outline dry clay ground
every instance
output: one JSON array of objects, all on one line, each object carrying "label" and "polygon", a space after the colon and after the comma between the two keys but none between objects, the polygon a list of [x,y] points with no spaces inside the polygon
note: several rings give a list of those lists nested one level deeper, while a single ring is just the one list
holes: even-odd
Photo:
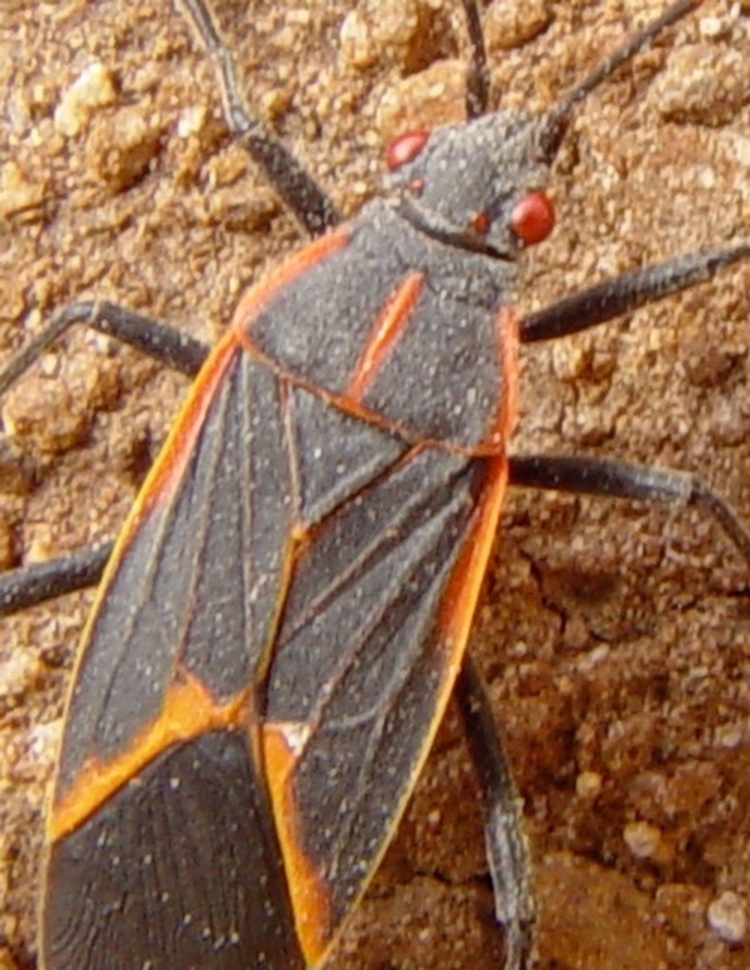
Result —
[{"label": "dry clay ground", "polygon": [[[547,970],[738,970],[750,966],[750,613],[748,569],[705,515],[515,492],[510,497],[470,645],[488,678],[525,804],[526,825],[535,861],[540,965]],[[208,342],[221,334],[241,290],[300,244],[300,233],[253,166],[225,137],[211,68],[167,0],[36,2],[5,0],[0,8],[0,354],[6,360],[56,307],[80,295],[107,297],[163,318]],[[552,239],[524,260],[520,305],[525,311],[606,275],[680,252],[750,236],[750,17],[741,4],[711,1],[610,82],[579,112],[553,178],[560,223]],[[589,334],[525,351],[522,414],[515,450],[614,455],[697,471],[750,518],[750,264],[691,292]],[[291,143],[347,213],[375,191],[382,143],[394,129],[460,115],[464,36],[458,3],[437,0],[350,7],[342,2],[223,0],[219,11],[253,105]],[[115,534],[185,392],[184,380],[101,338],[80,332],[53,350],[2,407],[17,436],[0,439],[0,562],[9,567]],[[340,970],[501,967],[502,943],[493,923],[476,794],[457,720],[451,712],[385,863],[329,966]],[[1,622],[0,654],[0,969],[33,967],[42,813],[77,638],[92,597],[84,592]],[[509,103],[545,107],[631,27],[660,12],[663,0],[519,1],[489,8],[494,88]]]}]

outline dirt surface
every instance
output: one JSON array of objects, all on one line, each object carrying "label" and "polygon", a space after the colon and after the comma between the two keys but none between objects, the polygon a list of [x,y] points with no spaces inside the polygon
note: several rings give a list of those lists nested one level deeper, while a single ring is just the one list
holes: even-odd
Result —
[{"label": "dirt surface", "polygon": [[[519,783],[536,870],[539,966],[549,970],[738,970],[750,966],[750,610],[748,568],[704,514],[515,492],[510,497],[470,646],[488,678]],[[162,318],[208,342],[220,335],[243,288],[301,243],[302,235],[253,166],[225,136],[211,66],[167,0],[35,3],[3,0],[0,17],[0,356],[5,361],[59,305],[79,296],[103,296]],[[746,5],[710,1],[604,86],[578,113],[553,178],[560,223],[551,240],[528,255],[518,302],[523,312],[610,274],[673,254],[750,237],[750,20]],[[750,263],[707,285],[589,334],[525,352],[522,415],[514,449],[616,456],[694,471],[732,501],[750,522]],[[460,115],[464,34],[457,2],[350,5],[221,0],[221,18],[256,111],[289,141],[347,214],[377,189],[381,144],[395,127]],[[115,534],[185,392],[185,381],[103,338],[80,332],[55,347],[1,405],[7,436],[0,438],[0,567],[33,561]],[[475,790],[457,720],[451,712],[387,860],[329,965],[339,970],[502,967],[502,939],[495,929]],[[93,595],[83,592],[0,623],[0,968],[33,967],[43,809],[76,642]],[[494,98],[542,109],[631,29],[664,9],[662,0],[492,3],[490,7]]]}]

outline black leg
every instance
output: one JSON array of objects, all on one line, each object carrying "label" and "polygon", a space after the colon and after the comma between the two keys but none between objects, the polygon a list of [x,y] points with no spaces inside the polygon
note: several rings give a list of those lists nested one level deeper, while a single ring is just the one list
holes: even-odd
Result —
[{"label": "black leg", "polygon": [[[72,303],[57,313],[43,331],[0,372],[0,395],[19,379],[49,346],[75,324],[82,324],[109,335],[142,351],[165,365],[190,377],[195,376],[210,352],[204,344],[160,322],[106,301]],[[113,543],[102,543],[93,547],[48,561],[0,573],[0,615],[12,613],[50,599],[97,583],[111,553]]]},{"label": "black leg", "polygon": [[504,926],[506,937],[506,970],[523,970],[530,965],[534,908],[531,887],[531,869],[527,845],[523,831],[522,803],[517,792],[494,717],[484,682],[471,657],[466,655],[456,686],[456,697],[471,755],[480,782],[485,815],[485,834],[487,854],[493,886],[497,919]]},{"label": "black leg", "polygon": [[107,301],[90,301],[70,304],[55,314],[50,322],[0,373],[0,395],[17,381],[53,342],[75,324],[80,323],[136,348],[167,366],[193,377],[203,364],[209,349],[200,342],[167,325]]},{"label": "black leg", "polygon": [[537,456],[514,456],[510,458],[509,480],[512,485],[547,490],[621,498],[682,507],[695,507],[703,509],[715,519],[746,560],[750,563],[750,532],[730,505],[720,496],[703,484],[691,473],[606,459],[541,455]]},{"label": "black leg", "polygon": [[99,582],[114,545],[112,542],[105,542],[55,559],[0,573],[0,615],[10,614],[46,601],[58,596],[95,585]]},{"label": "black leg", "polygon": [[623,274],[572,295],[521,319],[520,324],[520,341],[527,343],[565,336],[594,327],[654,301],[709,280],[720,270],[734,263],[750,258],[750,241],[725,249],[685,255],[651,266]]}]

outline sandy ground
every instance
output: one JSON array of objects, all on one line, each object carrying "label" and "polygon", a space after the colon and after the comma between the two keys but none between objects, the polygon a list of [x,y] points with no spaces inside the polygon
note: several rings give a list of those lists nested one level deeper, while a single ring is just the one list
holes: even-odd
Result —
[{"label": "sandy ground", "polygon": [[[470,645],[488,678],[523,798],[536,871],[540,967],[550,970],[737,970],[750,965],[750,827],[750,613],[748,569],[705,515],[515,492],[510,498]],[[78,296],[104,296],[162,318],[209,342],[220,334],[243,287],[300,244],[301,234],[252,165],[226,140],[210,66],[167,0],[34,3],[5,0],[0,9],[0,352],[7,359],[56,307]],[[609,274],[672,254],[750,237],[750,18],[745,4],[711,1],[605,86],[578,114],[553,179],[560,228],[525,261],[519,305],[528,310]],[[696,471],[750,519],[750,264],[690,292],[590,334],[525,353],[522,417],[514,449],[616,456]],[[298,152],[346,213],[376,190],[382,143],[394,127],[461,113],[460,59],[466,52],[458,3],[359,4],[354,10],[342,2],[223,0],[219,11],[253,106]],[[79,332],[49,353],[3,405],[2,417],[18,434],[0,441],[0,565],[7,567],[114,535],[185,391],[184,380],[103,339]],[[329,965],[337,970],[501,967],[502,939],[494,927],[476,794],[457,720],[451,712],[390,853]],[[93,595],[84,592],[0,623],[0,969],[33,967],[43,806],[75,644]],[[542,109],[631,28],[664,8],[662,0],[492,3],[494,97]],[[380,32],[366,26],[373,7]]]}]

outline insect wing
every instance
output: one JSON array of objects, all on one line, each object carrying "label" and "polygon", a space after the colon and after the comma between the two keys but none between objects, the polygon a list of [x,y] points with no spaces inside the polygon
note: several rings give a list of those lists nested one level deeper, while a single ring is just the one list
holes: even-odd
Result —
[{"label": "insect wing", "polygon": [[310,964],[319,964],[367,884],[394,831],[440,721],[458,671],[505,484],[505,463],[499,458],[470,459],[435,447],[417,447],[331,512],[314,531],[295,568],[274,653],[263,734],[267,777],[286,866],[300,944]]},{"label": "insect wing", "polygon": [[503,457],[471,457],[432,445],[415,445],[295,383],[237,345],[231,335],[213,352],[123,532],[86,637],[71,701],[49,831],[48,893],[44,945],[47,970],[105,965],[113,952],[123,967],[299,967],[320,963],[373,872],[407,800],[449,697],[460,662],[506,479]]},{"label": "insect wing", "polygon": [[70,704],[53,805],[48,822],[48,887],[43,922],[43,955],[47,970],[92,967],[236,968],[304,966],[294,935],[286,883],[261,766],[255,677],[263,671],[265,646],[272,638],[290,533],[289,473],[274,374],[255,364],[229,339],[218,348],[205,368],[121,536],[85,638]]}]

